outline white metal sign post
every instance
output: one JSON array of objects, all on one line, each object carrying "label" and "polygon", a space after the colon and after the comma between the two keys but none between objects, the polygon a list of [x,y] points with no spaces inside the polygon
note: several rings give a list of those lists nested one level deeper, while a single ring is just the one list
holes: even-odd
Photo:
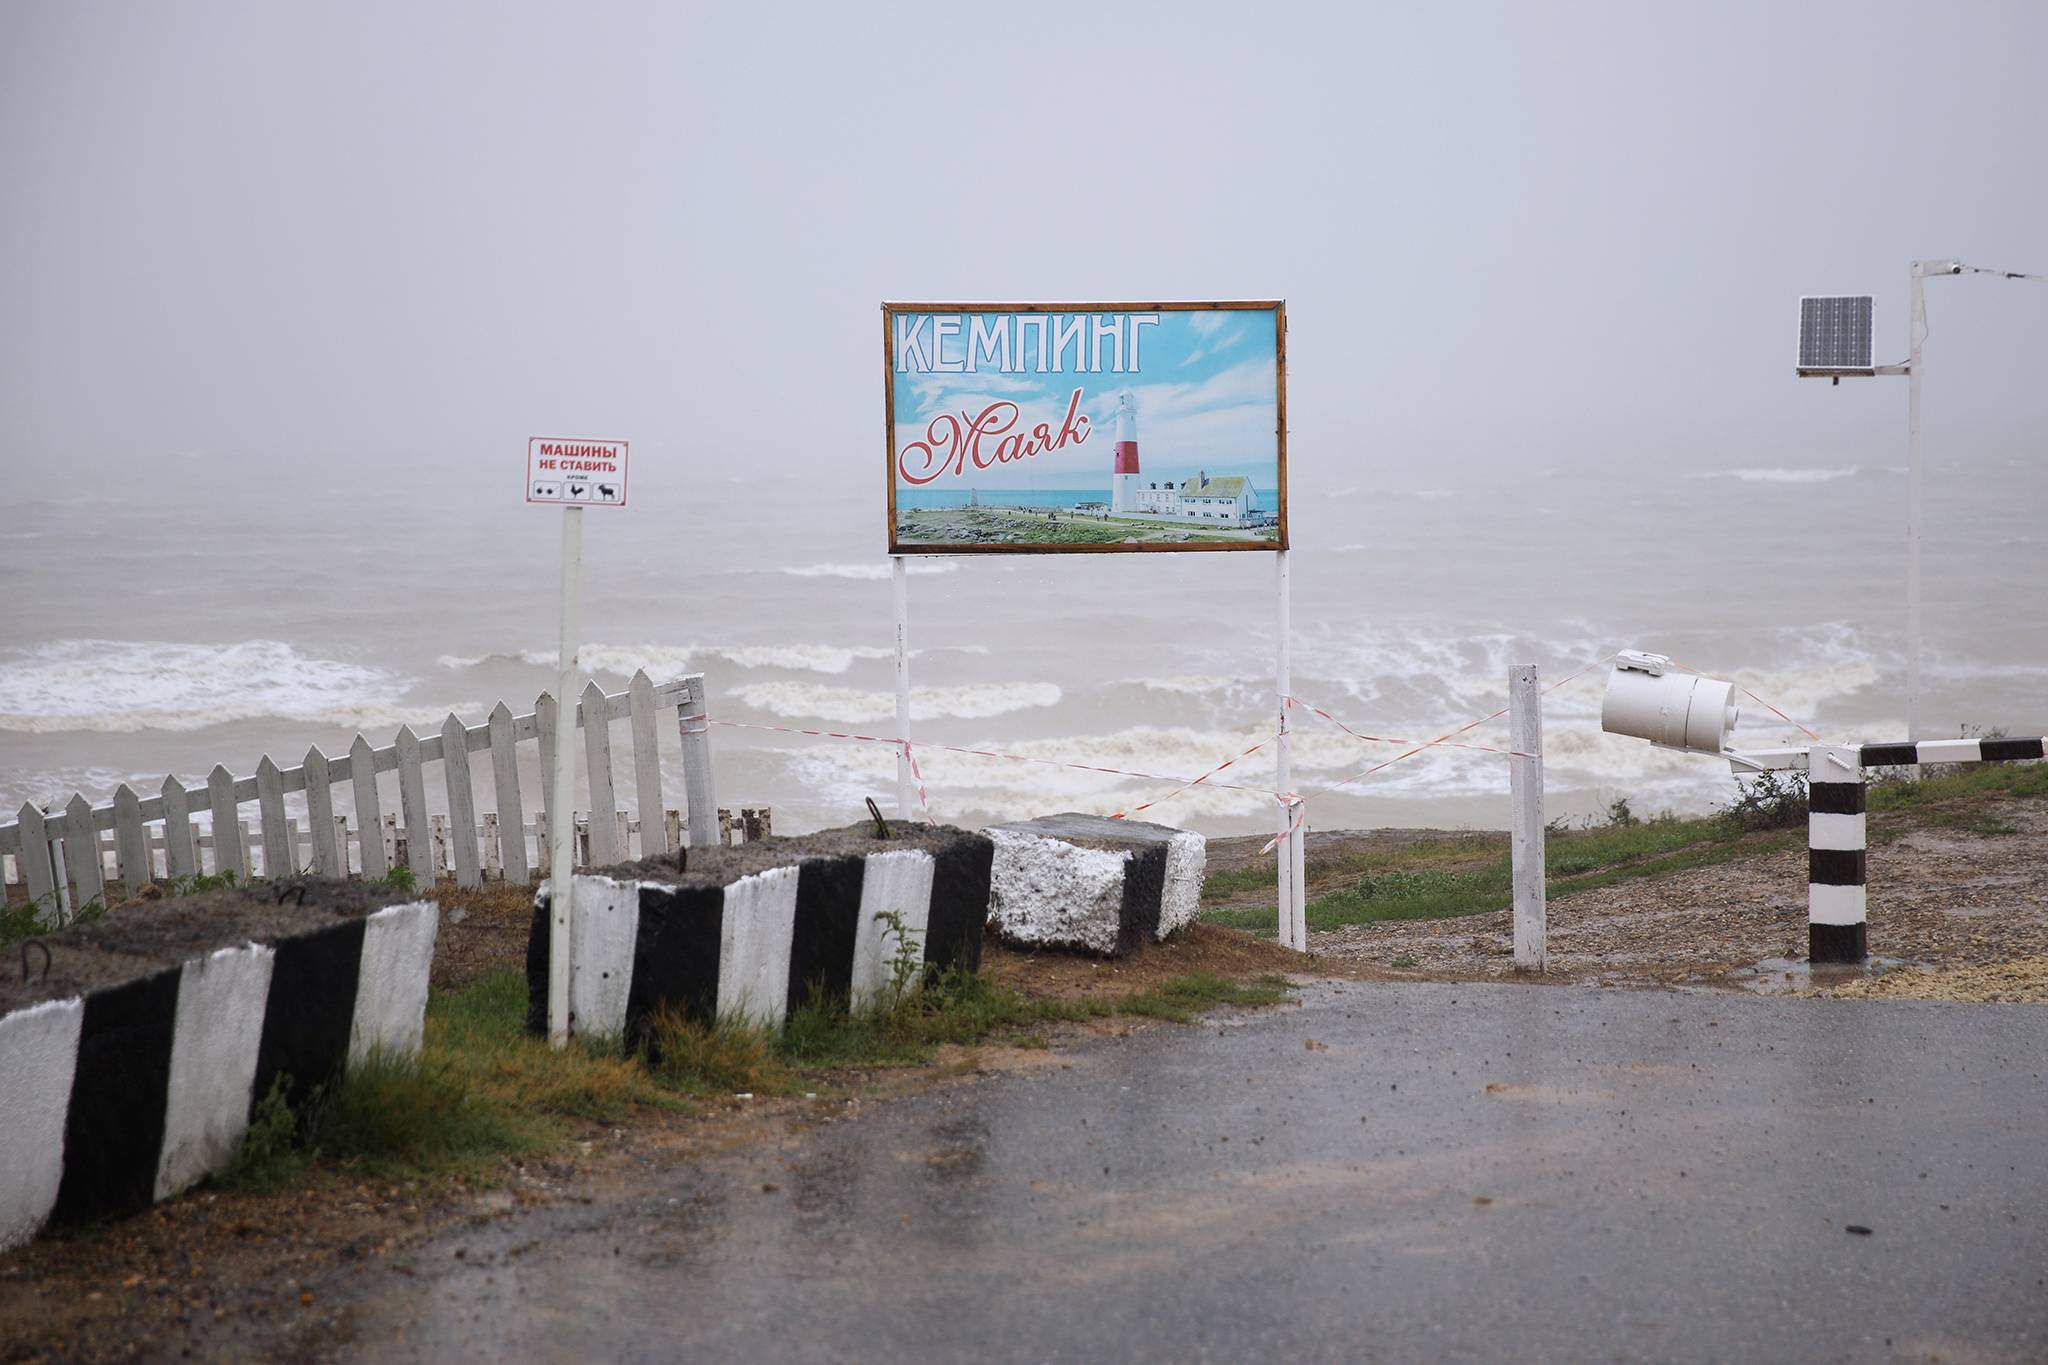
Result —
[{"label": "white metal sign post", "polygon": [[1276,783],[1281,799],[1276,846],[1278,919],[1278,940],[1281,946],[1301,952],[1307,952],[1305,916],[1305,850],[1300,805],[1292,799],[1291,730],[1291,579],[1289,550],[1275,553],[1277,597],[1276,691],[1279,699],[1279,724],[1276,747]]},{"label": "white metal sign post", "polygon": [[[571,920],[574,848],[574,794],[572,762],[579,691],[578,629],[583,508],[589,505],[623,507],[626,501],[628,443],[623,441],[538,437],[529,440],[526,491],[527,503],[563,505],[558,683],[555,699],[554,771],[544,777],[551,783],[549,872],[550,908],[548,1027],[551,1044],[564,1046],[570,1033]],[[604,724],[605,717],[586,717],[587,723]]]},{"label": "white metal sign post", "polygon": [[[910,690],[908,629],[907,566],[904,556],[891,556],[895,631],[895,702],[897,733],[899,739],[908,739],[910,718]],[[912,777],[908,749],[899,748],[897,755],[897,813],[900,819],[913,819],[916,813],[912,804]]]}]

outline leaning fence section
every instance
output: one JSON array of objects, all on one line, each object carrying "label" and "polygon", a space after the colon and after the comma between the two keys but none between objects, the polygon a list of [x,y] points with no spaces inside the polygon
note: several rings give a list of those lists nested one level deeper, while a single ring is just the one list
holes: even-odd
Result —
[{"label": "leaning fence section", "polygon": [[[516,716],[502,700],[478,726],[450,714],[437,732],[421,736],[408,725],[381,749],[359,733],[346,754],[330,757],[314,746],[291,768],[264,756],[251,776],[237,777],[220,765],[197,787],[167,776],[157,793],[144,797],[124,783],[106,805],[95,806],[78,793],[60,806],[22,805],[15,823],[0,825],[0,879],[29,901],[59,909],[104,899],[110,878],[132,890],[146,882],[231,873],[239,878],[298,874],[379,879],[402,867],[423,884],[447,872],[463,887],[498,878],[525,881],[544,864],[548,843],[556,700],[543,691],[532,712]],[[577,865],[595,867],[676,850],[758,838],[769,832],[765,808],[720,811],[715,799],[702,674],[656,686],[643,670],[622,693],[608,694],[593,680],[575,707],[593,814],[575,814]],[[682,758],[684,804],[679,810],[664,805],[658,732],[673,722]],[[611,732],[625,721],[635,810],[620,808]],[[534,745],[542,800],[529,817],[520,780],[520,749]],[[438,765],[447,813],[428,813],[429,773]],[[475,793],[479,767],[488,767],[494,808],[479,812]],[[396,773],[397,810],[387,810],[376,779]],[[287,797],[299,797],[305,822],[287,811]],[[254,838],[244,808],[255,807]]]}]

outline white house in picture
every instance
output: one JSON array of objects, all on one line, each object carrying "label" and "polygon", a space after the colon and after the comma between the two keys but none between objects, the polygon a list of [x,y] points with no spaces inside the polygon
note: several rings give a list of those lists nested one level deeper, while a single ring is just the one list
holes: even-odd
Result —
[{"label": "white house in picture", "polygon": [[1156,480],[1143,483],[1135,491],[1136,513],[1180,520],[1210,521],[1239,528],[1247,523],[1248,515],[1258,507],[1256,494],[1247,478],[1240,476],[1209,477],[1205,471],[1178,483]]}]

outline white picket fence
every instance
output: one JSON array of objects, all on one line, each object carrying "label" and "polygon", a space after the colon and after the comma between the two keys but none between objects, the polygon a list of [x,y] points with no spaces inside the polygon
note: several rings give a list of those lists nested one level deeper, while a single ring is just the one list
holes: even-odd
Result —
[{"label": "white picket fence", "polygon": [[[110,874],[131,890],[145,882],[230,872],[239,878],[298,874],[376,879],[403,865],[422,886],[450,871],[460,886],[476,886],[488,877],[524,881],[546,861],[556,702],[543,691],[532,713],[515,716],[501,700],[482,725],[470,726],[451,713],[436,734],[420,737],[407,725],[382,749],[358,733],[346,756],[331,758],[311,746],[298,766],[283,769],[266,754],[252,776],[238,778],[217,765],[202,786],[188,787],[169,775],[156,795],[143,798],[124,782],[109,804],[95,807],[78,793],[60,808],[24,803],[14,824],[0,825],[0,882],[60,912],[104,898]],[[768,811],[746,807],[737,821],[716,806],[702,674],[656,686],[642,670],[623,693],[606,694],[594,680],[584,690],[575,719],[584,741],[591,810],[612,818],[577,817],[577,865],[596,868],[629,859],[653,854],[760,837],[768,832]],[[684,811],[663,806],[658,730],[673,710],[684,773]],[[628,722],[636,814],[617,807],[610,728]],[[526,820],[519,773],[519,748],[536,744],[543,808]],[[477,814],[471,754],[488,753],[496,809]],[[426,769],[440,764],[448,813],[428,815]],[[382,810],[376,777],[396,772],[400,811]],[[252,845],[240,807],[257,806],[258,841]],[[286,797],[302,796],[306,825],[287,813]],[[337,786],[346,783],[355,823],[338,806]],[[194,831],[197,815],[210,817],[209,832]]]}]

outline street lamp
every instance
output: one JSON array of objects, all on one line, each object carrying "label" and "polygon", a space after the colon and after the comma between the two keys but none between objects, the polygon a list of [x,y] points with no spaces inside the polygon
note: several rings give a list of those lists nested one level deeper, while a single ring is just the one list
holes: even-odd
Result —
[{"label": "street lamp", "polygon": [[1924,507],[1924,473],[1921,452],[1921,382],[1924,371],[1924,345],[1927,329],[1922,281],[1929,276],[1988,274],[2008,279],[2048,282],[2048,276],[1974,267],[1952,259],[1911,261],[1910,270],[1909,356],[1905,364],[1873,365],[1872,296],[1808,296],[1802,298],[1797,373],[1800,377],[1823,377],[1838,385],[1842,377],[1905,376],[1909,378],[1909,503],[1907,537],[1907,623],[1908,627],[1907,732],[1909,740],[1920,736],[1922,645],[1921,545]]}]

